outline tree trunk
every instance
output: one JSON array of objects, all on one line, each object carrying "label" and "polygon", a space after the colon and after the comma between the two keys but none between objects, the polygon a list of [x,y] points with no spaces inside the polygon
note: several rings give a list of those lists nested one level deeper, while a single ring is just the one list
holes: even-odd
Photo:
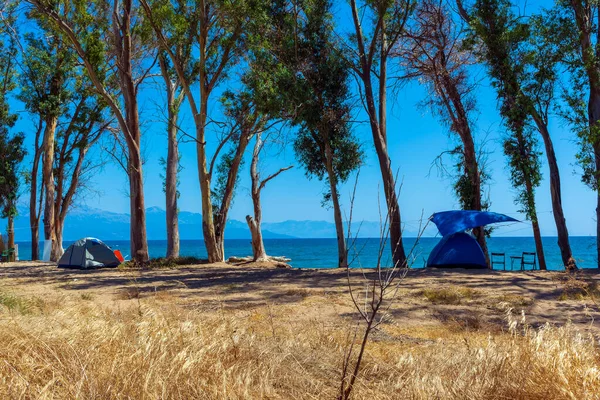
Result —
[{"label": "tree trunk", "polygon": [[[600,178],[597,177],[600,173],[600,141],[596,139],[592,141],[593,145],[595,162],[596,178],[597,205],[596,209],[597,241],[597,250],[598,268],[600,268]],[[590,95],[588,107],[590,129],[593,138],[597,135],[594,131],[598,130],[600,125],[600,87],[594,89],[593,87],[590,91]]]},{"label": "tree trunk", "polygon": [[[173,258],[179,257],[180,249],[180,242],[178,220],[178,192],[177,187],[179,163],[179,156],[177,138],[177,130],[178,108],[172,95],[168,105],[168,149],[166,171],[166,209],[167,243],[167,252],[166,257]],[[165,83],[170,84],[170,82]]]},{"label": "tree trunk", "polygon": [[64,219],[62,219],[56,223],[55,227],[55,231],[56,241],[60,250],[60,254],[57,253],[58,258],[57,259],[58,261],[63,254],[64,254],[64,250],[62,245],[63,243],[63,239],[64,223],[65,223]]},{"label": "tree trunk", "polygon": [[[473,139],[470,133],[462,138],[464,151],[465,169],[471,183],[472,193],[471,203],[468,208],[477,211],[482,211],[481,177],[477,160]],[[485,230],[483,227],[479,227],[472,230],[484,254],[488,268],[492,268],[489,255],[485,234]]]},{"label": "tree trunk", "polygon": [[[407,267],[405,253],[402,240],[402,231],[400,210],[396,192],[395,179],[391,166],[391,162],[387,151],[386,128],[381,126],[386,120],[386,111],[378,117],[372,83],[372,63],[368,60],[363,37],[358,8],[355,0],[350,0],[353,21],[359,49],[360,72],[359,76],[364,86],[365,107],[368,114],[374,143],[382,176],[383,186],[386,200],[392,258],[394,266]],[[385,102],[386,97],[385,82],[379,77],[380,90],[379,98]],[[385,52],[381,52],[383,59],[380,60],[380,68],[386,69],[386,62]]]},{"label": "tree trunk", "polygon": [[333,168],[333,156],[331,148],[327,141],[324,145],[325,149],[325,162],[329,180],[332,202],[333,202],[334,216],[338,248],[338,268],[348,268],[347,251],[346,246],[344,229],[341,211],[337,189],[337,180]]},{"label": "tree trunk", "polygon": [[[396,192],[396,184],[387,148],[387,111],[386,107],[387,103],[387,59],[385,45],[385,35],[383,35],[384,45],[382,49],[380,64],[380,70],[382,75],[379,78],[379,98],[380,110],[378,128],[378,132],[372,130],[375,146],[378,156],[383,181],[389,220],[389,232],[393,264],[395,266],[404,267],[408,267],[405,254],[402,237],[401,215]],[[373,112],[369,114],[375,116],[375,107],[373,106]],[[368,90],[371,94],[371,99],[368,103],[372,102],[372,90]]]},{"label": "tree trunk", "polygon": [[[401,218],[395,183],[395,178],[391,168],[391,162],[388,155],[387,146],[385,139],[380,131],[378,121],[371,119],[371,128],[375,147],[382,176],[383,186],[387,208],[387,214],[389,226],[389,236],[391,247],[392,258],[394,266],[402,267],[406,267],[406,257],[403,246],[401,226]],[[375,113],[375,105],[372,90],[365,90],[368,109],[372,111],[369,114]],[[365,82],[365,87],[371,88],[370,82]]]},{"label": "tree trunk", "polygon": [[386,23],[384,17],[381,23],[382,25],[380,29],[381,35],[380,61],[379,82],[379,127],[383,141],[387,144],[387,50],[387,38],[385,32]]},{"label": "tree trunk", "polygon": [[251,195],[253,204],[254,218],[248,215],[246,217],[247,222],[251,232],[253,253],[253,260],[256,261],[267,259],[267,256],[262,235],[261,224],[262,220],[261,195],[261,191],[262,189],[258,169],[258,165],[259,155],[262,147],[261,132],[257,132],[250,168],[251,184]]},{"label": "tree trunk", "polygon": [[540,231],[539,224],[536,216],[536,219],[532,221],[532,225],[534,237],[535,242],[536,250],[538,257],[539,266],[540,270],[547,270],[546,265],[544,253]]},{"label": "tree trunk", "polygon": [[146,218],[144,197],[143,188],[143,183],[142,164],[140,154],[134,151],[129,151],[130,160],[129,165],[130,201],[130,208],[131,212],[130,219],[130,242],[132,258],[140,263],[146,263],[149,259],[146,228]]},{"label": "tree trunk", "polygon": [[[29,212],[29,217],[31,232],[31,247],[32,245],[31,259],[34,261],[39,259],[39,212],[37,208],[38,198],[37,200],[38,188],[37,184],[38,180],[38,171],[41,152],[37,147],[39,132],[36,136],[36,150],[33,159],[33,163],[31,173],[30,195]],[[43,190],[39,195],[43,198]]]},{"label": "tree trunk", "polygon": [[132,0],[125,0],[122,4],[124,15],[120,16],[115,12],[113,16],[113,27],[119,67],[118,71],[123,99],[123,105],[125,109],[125,125],[123,130],[128,149],[128,170],[130,189],[130,244],[132,258],[137,262],[143,264],[149,261],[146,226],[146,214],[144,197],[141,149],[141,135],[137,94],[137,87],[133,77],[133,42],[131,22],[132,20],[133,4]]},{"label": "tree trunk", "polygon": [[[536,250],[540,270],[546,270],[546,264],[542,241],[537,214],[534,205],[530,216],[532,224],[534,238]],[[529,198],[534,198],[534,194],[533,187],[529,179],[526,179],[525,185],[528,193]]]},{"label": "tree trunk", "polygon": [[[45,194],[44,213],[44,241],[51,241],[54,248],[55,235],[54,228],[54,208],[55,192],[53,171],[54,157],[54,150],[55,132],[57,125],[58,117],[51,117],[46,120],[42,149],[44,151],[42,163],[42,170]],[[57,261],[55,255],[51,251],[50,261]]]},{"label": "tree trunk", "polygon": [[[55,187],[54,214],[54,221],[53,225],[54,233],[54,239],[52,243],[51,254],[51,259],[58,261],[64,252],[62,245],[62,233],[59,239],[59,230],[61,230],[61,208],[63,199],[64,179],[65,179],[64,172],[64,153],[61,151],[55,158],[55,164],[59,164],[54,169]],[[66,137],[64,141],[69,140]],[[65,142],[63,148],[66,146]]]},{"label": "tree trunk", "polygon": [[128,165],[128,172],[130,188],[130,243],[132,259],[139,263],[144,263],[148,262],[149,258],[146,227],[146,215],[143,184],[142,160],[140,150],[141,136],[137,100],[134,89],[133,80],[129,85],[124,85],[130,91],[125,95],[126,119],[130,136],[128,146],[129,150]]},{"label": "tree trunk", "polygon": [[561,186],[558,164],[553,145],[547,126],[537,114],[534,114],[533,117],[537,127],[542,137],[544,143],[550,174],[550,186],[553,214],[557,230],[558,244],[561,254],[562,261],[565,268],[569,265],[575,265],[569,241],[569,237],[566,222],[564,215],[562,203]]},{"label": "tree trunk", "polygon": [[236,151],[231,165],[228,172],[227,180],[224,195],[219,210],[218,216],[215,220],[215,227],[216,241],[220,255],[221,253],[221,259],[224,260],[224,248],[225,230],[228,216],[228,212],[233,198],[240,165],[244,154],[252,135],[246,132],[241,132]]},{"label": "tree trunk", "polygon": [[206,150],[205,133],[207,114],[207,109],[208,95],[206,91],[205,85],[200,83],[201,95],[200,113],[195,115],[195,121],[197,137],[196,136],[197,161],[199,180],[201,192],[202,212],[202,224],[204,241],[207,252],[208,261],[211,263],[224,261],[224,254],[219,250],[215,230],[213,214],[213,207],[211,199],[211,188],[210,177],[207,169]]},{"label": "tree trunk", "polygon": [[54,224],[54,229],[55,239],[53,242],[51,257],[58,261],[64,253],[63,244],[63,237],[64,223],[65,221],[63,213],[61,213],[61,207],[68,207],[68,205],[63,205],[62,202],[63,197],[62,192],[62,183],[64,180],[63,171],[59,171],[57,175],[57,180],[59,180],[57,187],[55,204],[54,217],[55,215]]},{"label": "tree trunk", "polygon": [[14,228],[14,216],[11,214],[9,214],[7,220],[7,236],[8,234],[7,242],[8,248],[11,249],[15,247]]},{"label": "tree trunk", "polygon": [[[252,239],[253,261],[262,261],[268,259],[264,245],[260,223],[260,221],[252,218],[253,217],[247,214],[246,218],[251,234]],[[260,199],[259,201],[259,208],[260,206]],[[255,205],[256,208],[256,202]]]},{"label": "tree trunk", "polygon": [[[451,122],[459,136],[463,145],[464,171],[468,178],[471,188],[471,195],[466,199],[461,199],[463,208],[469,210],[482,211],[481,175],[477,159],[476,151],[472,133],[468,116],[463,104],[463,97],[458,89],[456,81],[452,79],[450,74],[447,70],[446,63],[441,64],[444,69],[440,76],[434,77],[436,85],[439,87],[438,91],[447,93],[447,97],[442,97],[444,104],[451,119]],[[492,269],[485,234],[485,229],[481,227],[473,229],[473,233],[484,254],[488,268]]]},{"label": "tree trunk", "polygon": [[[592,38],[594,28],[593,15],[600,16],[598,6],[572,0],[569,5],[573,10],[576,23],[579,29],[579,46],[578,53],[581,55],[589,86],[588,113],[588,121],[592,145],[594,150],[595,168],[596,175],[595,180],[597,195],[596,220],[597,228],[597,237],[596,241],[598,268],[600,268],[600,182],[598,175],[600,172],[600,141],[596,138],[597,134],[595,131],[600,127],[600,70],[598,67],[598,59],[599,53]],[[597,25],[596,30],[600,29]]]}]

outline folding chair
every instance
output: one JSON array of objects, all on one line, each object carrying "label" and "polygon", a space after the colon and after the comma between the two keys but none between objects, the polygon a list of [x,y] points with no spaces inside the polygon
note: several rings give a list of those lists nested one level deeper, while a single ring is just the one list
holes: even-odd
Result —
[{"label": "folding chair", "polygon": [[537,266],[536,259],[536,253],[534,252],[524,252],[523,251],[522,256],[521,270],[525,270],[525,266],[527,265],[531,265],[533,270],[537,269],[536,266]]},{"label": "folding chair", "polygon": [[506,267],[505,253],[496,253],[492,252],[491,255],[491,259],[492,269],[493,269],[495,264],[499,264],[503,265],[503,271],[504,269],[505,271]]}]

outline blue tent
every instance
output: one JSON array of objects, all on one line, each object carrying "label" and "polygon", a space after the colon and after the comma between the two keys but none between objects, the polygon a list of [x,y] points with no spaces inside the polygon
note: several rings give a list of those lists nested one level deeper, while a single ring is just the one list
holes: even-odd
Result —
[{"label": "blue tent", "polygon": [[483,251],[473,236],[465,232],[459,232],[444,236],[431,252],[427,261],[427,267],[462,268],[487,268],[486,260]]},{"label": "blue tent", "polygon": [[465,232],[466,230],[484,226],[489,224],[501,222],[520,222],[512,217],[497,213],[468,210],[455,210],[436,213],[431,217],[431,221],[435,223],[439,231],[443,236],[441,240],[434,248],[430,254],[427,263],[427,267],[468,268],[487,268],[486,259],[483,251],[476,240],[473,236]]}]

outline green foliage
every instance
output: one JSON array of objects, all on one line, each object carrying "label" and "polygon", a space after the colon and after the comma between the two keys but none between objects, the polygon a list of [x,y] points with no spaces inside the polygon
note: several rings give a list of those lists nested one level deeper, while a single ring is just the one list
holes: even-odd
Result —
[{"label": "green foliage", "polygon": [[[331,158],[335,183],[346,181],[351,173],[361,165],[363,155],[358,142],[351,129],[351,114],[348,65],[341,56],[340,44],[334,38],[330,1],[324,0],[305,0],[293,5],[284,0],[271,2],[269,10],[272,28],[264,33],[268,47],[265,51],[256,51],[254,55],[255,77],[259,77],[266,83],[261,88],[260,107],[283,118],[296,128],[296,137],[294,141],[294,150],[299,161],[305,167],[307,176],[323,180],[327,175],[327,159]],[[325,202],[330,199],[331,194],[328,190],[324,195]]]},{"label": "green foliage", "polygon": [[0,216],[4,218],[17,215],[16,203],[19,195],[19,166],[23,159],[26,153],[24,145],[24,136],[21,132],[10,137],[5,126],[0,126]]},{"label": "green foliage", "polygon": [[[590,114],[591,110],[588,106],[592,83],[595,87],[600,88],[600,58],[597,52],[598,43],[594,41],[598,33],[598,25],[593,23],[586,25],[586,32],[582,32],[574,15],[573,8],[579,6],[579,2],[569,2],[562,0],[556,2],[555,6],[544,14],[540,24],[543,28],[543,38],[553,46],[555,57],[560,58],[562,65],[566,71],[567,82],[563,85],[562,97],[564,102],[557,107],[559,115],[569,124],[576,135],[579,146],[579,150],[576,156],[577,163],[582,170],[582,181],[596,192],[599,188],[600,171],[596,167],[596,158],[600,156],[600,121],[596,123],[590,123]],[[589,49],[583,50],[580,41],[580,34],[588,34],[591,40]],[[597,2],[593,2],[594,6],[586,9],[589,12],[597,12]]]},{"label": "green foliage", "polygon": [[[465,161],[463,146],[459,145],[449,152],[454,158],[455,181],[453,185],[453,188],[461,208],[465,210],[472,209],[472,205],[473,199],[477,196],[482,196],[482,193],[476,193],[470,178],[471,174]],[[478,162],[481,188],[488,183],[490,179],[489,175],[485,170],[483,163]],[[490,206],[489,200],[482,200],[481,207],[482,210],[488,210]]]},{"label": "green foliage", "polygon": [[[228,149],[221,157],[216,167],[216,173],[211,190],[211,195],[212,201],[215,206],[212,211],[216,214],[219,213],[227,188],[227,182],[229,177],[229,173],[233,165],[237,149],[236,143],[239,142],[239,133],[236,138],[230,139],[232,144],[230,145]],[[239,181],[239,173],[235,178],[234,186],[232,189],[234,194]],[[240,163],[240,169],[244,162],[243,158]],[[233,196],[232,198],[232,204],[233,202]]]},{"label": "green foliage", "polygon": [[[401,60],[406,76],[417,79],[429,89],[422,105],[427,106],[449,130],[455,140],[459,139],[461,143],[453,149],[443,152],[435,161],[443,175],[448,175],[454,180],[453,189],[462,209],[476,209],[482,198],[482,188],[490,177],[486,174],[484,159],[476,155],[481,154],[481,149],[468,149],[473,153],[468,163],[465,154],[465,146],[474,146],[474,115],[478,113],[474,91],[477,86],[471,76],[470,66],[476,62],[473,49],[464,45],[464,41],[469,38],[460,22],[454,19],[448,6],[436,0],[423,0],[417,4],[412,22],[407,29],[407,40],[397,47],[396,56]],[[454,169],[450,172],[443,167],[443,155],[451,155]],[[489,207],[489,200],[481,205],[484,210]]]},{"label": "green foliage", "polygon": [[[168,47],[178,60],[184,64],[185,79],[189,82],[195,81],[199,73],[205,74],[205,79],[201,84],[209,86],[211,90],[227,78],[230,70],[242,60],[249,47],[258,43],[263,39],[256,32],[266,24],[265,3],[251,0],[208,0],[203,2],[170,0],[149,0],[154,28],[161,32],[167,42]],[[200,46],[200,54],[194,52],[192,57],[187,57],[191,54],[191,49]]]},{"label": "green foliage", "polygon": [[191,256],[185,256],[187,257],[167,258],[156,258],[150,259],[146,264],[141,264],[134,260],[126,261],[120,264],[118,268],[123,270],[130,269],[176,269],[181,266],[187,266],[204,264],[208,261]]},{"label": "green foliage", "polygon": [[[179,187],[180,181],[179,177],[180,173],[181,172],[182,172],[184,168],[182,163],[181,162],[181,156],[178,161],[177,176],[176,186]],[[162,184],[163,192],[166,193],[166,172],[161,172],[159,175],[162,181]],[[163,157],[162,156],[159,160],[159,164],[162,168],[166,170],[167,164],[167,160]],[[180,195],[180,193],[178,189],[176,195],[178,199]]]},{"label": "green foliage", "polygon": [[540,154],[537,143],[529,125],[531,114],[536,111],[543,118],[547,118],[548,108],[554,96],[554,90],[556,59],[548,56],[552,46],[546,43],[539,43],[532,33],[534,26],[541,29],[541,23],[535,19],[525,22],[514,15],[511,3],[507,0],[477,0],[473,7],[471,26],[473,30],[472,42],[481,41],[479,56],[485,61],[500,103],[500,111],[510,135],[503,143],[504,151],[508,158],[512,184],[518,191],[515,201],[528,218],[534,220],[536,215],[535,206],[534,191],[541,181]]},{"label": "green foliage", "polygon": [[19,165],[22,161],[26,153],[23,143],[25,138],[22,132],[11,136],[10,131],[14,126],[18,115],[11,113],[9,106],[9,96],[15,88],[15,62],[16,50],[10,36],[4,34],[0,39],[0,217],[16,216],[17,211],[16,206],[19,190]]},{"label": "green foliage", "polygon": [[536,217],[534,191],[528,189],[538,187],[541,181],[540,166],[540,159],[541,153],[538,149],[538,143],[529,128],[522,133],[512,136],[506,138],[503,143],[504,153],[509,157],[510,179],[513,186],[518,189],[517,196],[514,203],[520,206],[519,212],[524,213],[529,220],[536,222]]},{"label": "green foliage", "polygon": [[65,86],[65,82],[73,76],[76,60],[72,52],[66,48],[57,36],[53,36],[47,41],[44,34],[36,36],[30,33],[25,36],[26,47],[23,57],[23,72],[19,78],[21,89],[18,98],[25,104],[27,111],[45,118],[62,115],[66,110],[66,103],[71,94]]},{"label": "green foliage", "polygon": [[[41,17],[37,20],[39,31],[25,35],[26,46],[22,61],[23,71],[19,78],[20,90],[18,97],[25,105],[28,112],[47,122],[51,118],[58,117],[58,122],[55,137],[54,177],[56,185],[62,188],[69,186],[79,158],[98,138],[102,131],[99,127],[107,123],[106,104],[94,90],[93,86],[84,69],[78,62],[76,54],[62,36],[53,31],[53,27]],[[81,168],[77,179],[95,164],[85,163]],[[26,176],[26,183],[30,183],[32,177]]]},{"label": "green foliage", "polygon": [[37,297],[33,297],[29,298],[2,291],[0,294],[0,309],[4,309],[9,311],[24,315],[31,314],[35,312],[43,311],[45,305],[43,300]]}]

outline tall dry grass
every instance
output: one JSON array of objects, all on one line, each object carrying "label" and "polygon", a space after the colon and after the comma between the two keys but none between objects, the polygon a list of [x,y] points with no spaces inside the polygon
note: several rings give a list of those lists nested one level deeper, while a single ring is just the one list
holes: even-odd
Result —
[{"label": "tall dry grass", "polygon": [[[17,299],[13,298],[0,309],[0,398],[123,399],[241,399],[258,398],[281,399],[332,399],[338,394],[341,362],[348,337],[347,324],[330,324],[320,320],[296,321],[290,314],[267,308],[247,312],[243,316],[222,310],[208,314],[155,300],[129,300],[126,307],[108,307],[80,297],[49,304],[36,299]],[[600,352],[592,336],[578,332],[571,325],[558,328],[547,326],[534,330],[511,319],[507,333],[491,335],[485,332],[461,332],[388,326],[369,345],[363,369],[353,395],[358,399],[600,399]]]}]

